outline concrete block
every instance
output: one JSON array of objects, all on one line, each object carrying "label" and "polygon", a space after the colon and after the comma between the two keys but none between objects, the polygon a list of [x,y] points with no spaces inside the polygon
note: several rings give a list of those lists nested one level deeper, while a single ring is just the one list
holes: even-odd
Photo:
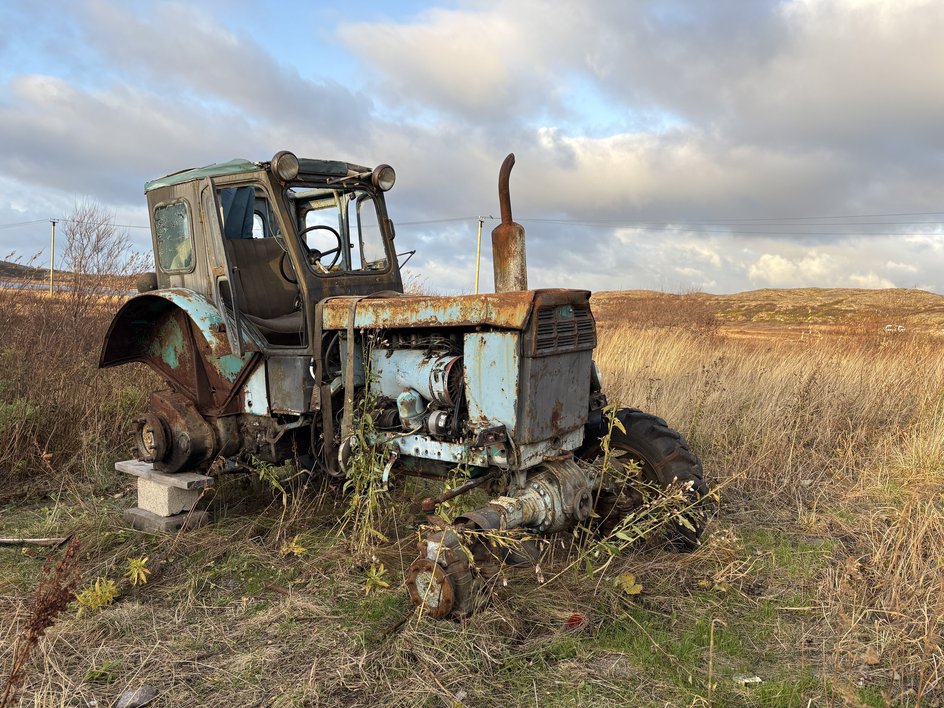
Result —
[{"label": "concrete block", "polygon": [[205,511],[195,511],[167,516],[161,516],[140,508],[136,507],[124,510],[123,515],[126,522],[133,528],[144,531],[161,532],[174,532],[191,530],[209,523],[209,514]]},{"label": "concrete block", "polygon": [[117,471],[133,475],[137,477],[151,480],[169,486],[184,489],[200,489],[213,486],[214,480],[209,476],[191,472],[186,472],[169,474],[155,471],[152,464],[136,460],[119,461],[114,465]]},{"label": "concrete block", "polygon": [[201,494],[199,489],[184,489],[166,485],[148,478],[139,477],[137,486],[138,498],[138,507],[151,512],[159,516],[170,516],[193,509]]}]

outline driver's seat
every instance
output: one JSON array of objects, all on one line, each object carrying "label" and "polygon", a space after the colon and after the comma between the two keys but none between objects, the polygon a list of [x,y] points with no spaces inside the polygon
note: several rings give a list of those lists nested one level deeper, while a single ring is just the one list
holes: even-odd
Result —
[{"label": "driver's seat", "polygon": [[233,263],[238,270],[235,285],[238,306],[243,315],[265,334],[302,334],[304,325],[303,313],[295,308],[298,293],[297,286],[287,282],[280,272],[280,262],[284,251],[275,238],[244,238],[227,241]]}]

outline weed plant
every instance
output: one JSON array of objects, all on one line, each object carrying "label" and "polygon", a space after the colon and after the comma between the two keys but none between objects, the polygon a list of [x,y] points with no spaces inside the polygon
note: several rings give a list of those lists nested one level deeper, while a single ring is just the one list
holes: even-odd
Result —
[{"label": "weed plant", "polygon": [[[362,563],[371,558],[374,546],[389,540],[382,532],[385,501],[388,497],[386,484],[382,477],[391,455],[397,454],[395,448],[376,442],[377,430],[373,416],[378,407],[376,397],[367,385],[355,403],[349,447],[350,451],[345,462],[343,490],[349,500],[341,518],[339,531],[349,542],[355,562]],[[366,341],[363,359],[365,366],[365,377],[370,381],[370,343]]]}]

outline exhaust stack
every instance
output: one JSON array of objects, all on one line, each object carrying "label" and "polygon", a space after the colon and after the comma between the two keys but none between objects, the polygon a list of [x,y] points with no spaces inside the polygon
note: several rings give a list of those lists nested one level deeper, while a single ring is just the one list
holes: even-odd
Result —
[{"label": "exhaust stack", "polygon": [[501,223],[492,232],[492,246],[495,292],[523,291],[528,289],[525,241],[525,229],[513,221],[509,188],[510,173],[515,161],[513,152],[505,158],[500,169],[499,178],[499,199],[501,214]]}]

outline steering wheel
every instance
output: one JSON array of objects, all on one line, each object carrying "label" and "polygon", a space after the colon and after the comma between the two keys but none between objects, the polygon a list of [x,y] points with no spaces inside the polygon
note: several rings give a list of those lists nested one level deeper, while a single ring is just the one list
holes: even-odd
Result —
[{"label": "steering wheel", "polygon": [[[315,230],[325,230],[330,232],[337,240],[337,247],[324,251],[320,251],[317,249],[308,249],[308,262],[312,265],[319,265],[326,270],[329,270],[336,265],[341,256],[342,237],[338,231],[331,227],[326,225],[316,224],[303,229],[299,234],[302,238],[308,233]],[[330,254],[334,254],[334,256],[329,264],[325,265],[321,260]]]},{"label": "steering wheel", "polygon": [[[291,263],[291,260],[288,251],[283,251],[280,259],[279,268],[280,274],[289,284],[297,284],[297,276],[294,267]],[[289,276],[290,271],[295,278]],[[290,269],[287,269],[287,264]]]}]

